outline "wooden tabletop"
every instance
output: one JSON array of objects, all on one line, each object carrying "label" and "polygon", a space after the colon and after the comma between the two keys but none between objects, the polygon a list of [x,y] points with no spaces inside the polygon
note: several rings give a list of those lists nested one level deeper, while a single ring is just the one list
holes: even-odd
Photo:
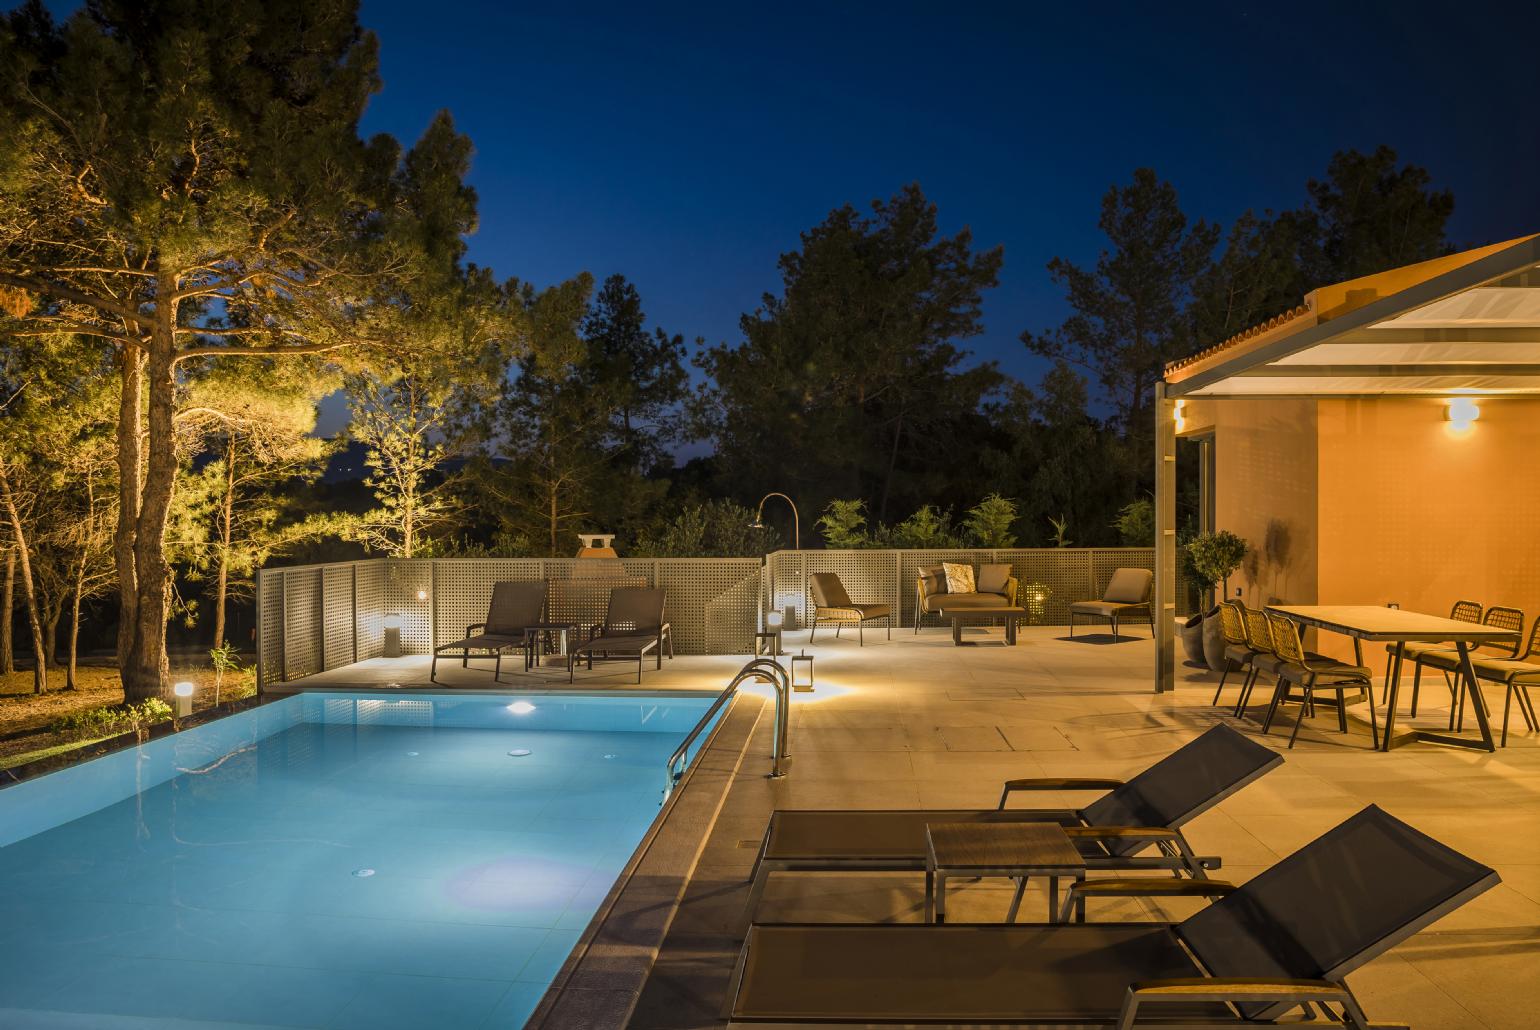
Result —
[{"label": "wooden tabletop", "polygon": [[943,604],[940,610],[942,615],[951,617],[971,615],[1025,615],[1027,611],[1026,607],[1005,605],[989,606],[965,606],[948,608]]},{"label": "wooden tabletop", "polygon": [[1519,635],[1513,631],[1405,610],[1373,605],[1268,605],[1267,610],[1279,613],[1299,623],[1366,640],[1381,641],[1454,641],[1483,642],[1515,639]]},{"label": "wooden tabletop", "polygon": [[936,867],[949,870],[968,869],[1030,868],[1075,870],[1084,868],[1084,860],[1058,823],[1003,823],[928,823],[927,839]]}]

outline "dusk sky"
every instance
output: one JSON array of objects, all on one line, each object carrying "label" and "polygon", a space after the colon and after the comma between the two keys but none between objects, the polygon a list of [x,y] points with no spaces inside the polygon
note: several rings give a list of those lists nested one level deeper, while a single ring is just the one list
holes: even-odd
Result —
[{"label": "dusk sky", "polygon": [[1335,149],[1389,144],[1455,192],[1454,240],[1474,245],[1540,230],[1540,134],[1533,112],[1540,82],[1533,50],[1540,18],[1534,5],[1414,4],[1252,6],[895,4],[861,6],[588,4],[570,7],[364,1],[362,21],[380,36],[384,85],[365,126],[413,140],[437,109],[448,108],[477,145],[472,181],[481,193],[481,227],[471,244],[472,259],[544,285],[576,273],[624,273],[637,284],[653,322],[690,337],[736,341],[738,316],[779,285],[775,259],[833,207],[889,195],[910,180],[923,184],[949,230],[969,224],[980,246],[1005,245],[1003,279],[986,304],[987,331],[971,348],[1030,381],[1040,369],[1016,339],[1023,329],[1053,326],[1065,308],[1043,265],[1056,254],[1089,264],[1102,243],[1095,226],[1101,194],[1143,164],[1175,183],[1188,214],[1228,222],[1244,209],[1296,207]]}]

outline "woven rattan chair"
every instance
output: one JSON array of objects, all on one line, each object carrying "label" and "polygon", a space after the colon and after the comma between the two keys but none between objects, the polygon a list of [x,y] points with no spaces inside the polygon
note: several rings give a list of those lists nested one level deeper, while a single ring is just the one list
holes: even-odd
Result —
[{"label": "woven rattan chair", "polygon": [[[1408,642],[1401,644],[1403,660],[1415,662],[1420,655],[1437,651],[1456,651],[1455,645],[1449,642]],[[1468,600],[1459,600],[1452,605],[1449,617],[1453,620],[1477,624],[1481,622],[1483,609],[1479,602]],[[1399,644],[1393,642],[1386,645],[1387,660],[1385,677],[1381,688],[1381,702],[1386,701],[1392,676],[1392,668]],[[1410,713],[1413,718],[1417,715],[1418,695],[1414,687]]]},{"label": "woven rattan chair", "polygon": [[1213,880],[1091,879],[1073,886],[1068,906],[1102,897],[1152,897],[1205,894],[1218,899],[1181,922],[1152,921],[1034,924],[751,924],[728,990],[727,1027],[863,1027],[1120,1028],[1163,1026],[1252,1028],[1293,1024],[1301,1004],[1326,1010],[1317,1026],[1370,1027],[1345,977],[1502,881],[1498,874],[1371,805],[1238,887]]},{"label": "woven rattan chair", "polygon": [[1273,643],[1271,630],[1265,612],[1242,605],[1240,609],[1245,646],[1252,654],[1248,675],[1243,682],[1234,713],[1236,718],[1243,718],[1256,682],[1262,675],[1275,675],[1280,661]]},{"label": "woven rattan chair", "polygon": [[517,647],[525,649],[525,669],[530,668],[529,627],[542,624],[547,598],[547,584],[543,581],[533,582],[502,582],[494,584],[486,621],[466,626],[465,638],[435,647],[430,665],[430,681],[436,681],[436,662],[442,653],[458,652],[462,659],[462,667],[467,667],[472,651],[487,653],[495,658],[494,683],[499,680],[501,658],[505,649]]},{"label": "woven rattan chair", "polygon": [[1237,600],[1228,600],[1220,604],[1221,627],[1225,646],[1225,667],[1212,702],[1217,707],[1226,680],[1231,671],[1248,670],[1257,652],[1248,646],[1245,628],[1245,605]]},{"label": "woven rattan chair", "polygon": [[641,683],[645,654],[655,653],[657,665],[661,670],[666,596],[663,588],[619,587],[611,591],[603,624],[595,628],[591,639],[569,652],[569,682],[573,682],[576,663],[580,658],[585,660],[590,671],[596,657],[602,660],[635,660],[637,664],[637,682]]},{"label": "woven rattan chair", "polygon": [[857,624],[859,645],[864,646],[864,622],[881,618],[886,620],[887,635],[890,640],[893,620],[893,606],[883,603],[854,603],[836,573],[815,573],[810,576],[809,584],[814,606],[809,638],[810,645],[819,621],[836,624],[836,638],[844,624]]},{"label": "woven rattan chair", "polygon": [[[1450,728],[1455,729],[1463,724],[1466,684],[1463,675],[1455,675],[1461,670],[1458,649],[1452,648],[1432,650],[1420,654],[1414,662],[1412,713],[1415,713],[1421,674],[1424,666],[1443,672],[1451,694]],[[1520,609],[1502,606],[1491,606],[1481,618],[1482,624],[1493,628],[1510,630],[1516,635],[1510,643],[1500,641],[1484,643],[1473,648],[1471,655],[1473,659],[1508,661],[1517,659],[1524,642],[1520,635],[1524,621],[1524,613]]]},{"label": "woven rattan chair", "polygon": [[1305,651],[1301,645],[1296,624],[1284,616],[1268,611],[1267,616],[1278,658],[1278,682],[1261,731],[1266,734],[1280,705],[1290,700],[1289,689],[1292,684],[1301,687],[1300,708],[1288,745],[1293,748],[1305,714],[1314,712],[1315,689],[1324,688],[1335,690],[1339,731],[1348,732],[1344,688],[1362,686],[1370,712],[1372,747],[1377,749],[1379,740],[1372,688],[1372,674],[1367,667],[1352,665]]},{"label": "woven rattan chair", "polygon": [[1525,652],[1511,659],[1480,657],[1474,659],[1472,664],[1478,678],[1501,684],[1505,687],[1505,697],[1503,709],[1501,743],[1506,747],[1511,705],[1516,693],[1519,699],[1519,710],[1528,728],[1533,732],[1540,724],[1528,688],[1540,684],[1540,641],[1540,618],[1532,626]]}]

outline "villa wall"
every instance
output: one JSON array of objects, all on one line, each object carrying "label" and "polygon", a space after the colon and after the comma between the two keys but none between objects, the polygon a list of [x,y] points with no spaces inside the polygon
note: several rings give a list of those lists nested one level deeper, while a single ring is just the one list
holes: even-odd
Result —
[{"label": "villa wall", "polygon": [[[1239,579],[1246,602],[1398,604],[1407,609],[1444,615],[1457,598],[1520,607],[1531,620],[1540,614],[1540,533],[1534,532],[1540,504],[1540,479],[1529,472],[1540,441],[1540,400],[1505,398],[1482,401],[1480,419],[1466,432],[1455,431],[1444,418],[1444,402],[1436,398],[1195,401],[1187,406],[1184,436],[1214,432],[1217,526],[1242,535],[1254,548]],[[1323,634],[1311,645],[1342,658],[1353,654],[1348,642]],[[1365,651],[1371,666],[1382,659],[1376,647]]]}]

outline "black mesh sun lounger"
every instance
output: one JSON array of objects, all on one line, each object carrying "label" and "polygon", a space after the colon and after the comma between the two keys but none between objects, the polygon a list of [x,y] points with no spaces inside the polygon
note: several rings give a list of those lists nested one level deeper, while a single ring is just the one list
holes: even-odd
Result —
[{"label": "black mesh sun lounger", "polygon": [[[1223,724],[1217,724],[1125,783],[1115,779],[1036,779],[1007,781],[997,810],[778,810],[772,815],[753,873],[749,905],[752,914],[773,872],[861,872],[924,870],[927,823],[979,821],[1051,821],[1079,829],[1073,836],[1090,869],[1168,869],[1201,877],[1204,869],[1219,868],[1219,859],[1195,857],[1180,827],[1282,763],[1284,757]],[[1106,790],[1104,796],[1082,809],[1005,809],[1011,793],[1032,790]]]},{"label": "black mesh sun lounger", "polygon": [[[468,625],[463,639],[434,647],[430,667],[430,681],[436,682],[436,663],[441,654],[458,654],[466,667],[472,651],[483,652],[495,658],[494,683],[500,679],[501,657],[507,648],[526,647],[528,628],[542,623],[547,597],[547,584],[543,581],[531,582],[501,582],[494,584],[486,622]],[[526,672],[529,667],[529,655],[526,649]]]},{"label": "black mesh sun lounger", "polygon": [[[1034,1027],[1268,1026],[1305,1004],[1341,1010],[1341,1021],[1360,1030],[1368,1025],[1343,977],[1499,882],[1497,872],[1463,856],[1372,805],[1239,888],[1212,880],[1187,887],[1211,886],[1220,899],[1182,922],[1030,925],[751,925],[728,997],[729,1027],[862,1026]],[[1136,881],[1115,881],[1131,895]],[[1172,881],[1146,877],[1155,889]],[[1082,886],[1094,898],[1099,881]]]}]

